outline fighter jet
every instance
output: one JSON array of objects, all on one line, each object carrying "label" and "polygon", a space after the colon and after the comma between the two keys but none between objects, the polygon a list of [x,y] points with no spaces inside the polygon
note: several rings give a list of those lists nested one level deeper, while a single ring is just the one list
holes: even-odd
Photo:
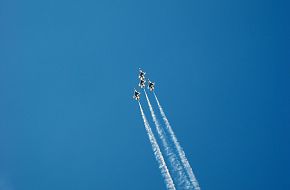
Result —
[{"label": "fighter jet", "polygon": [[133,98],[138,101],[139,101],[140,97],[140,93],[134,89],[134,93]]},{"label": "fighter jet", "polygon": [[146,81],[142,79],[141,79],[139,83],[139,87],[144,88],[145,88],[145,85]]},{"label": "fighter jet", "polygon": [[155,86],[155,83],[150,81],[149,79],[148,81],[148,89],[151,91],[153,91]]},{"label": "fighter jet", "polygon": [[139,79],[141,80],[145,80],[145,75],[146,73],[139,68]]}]

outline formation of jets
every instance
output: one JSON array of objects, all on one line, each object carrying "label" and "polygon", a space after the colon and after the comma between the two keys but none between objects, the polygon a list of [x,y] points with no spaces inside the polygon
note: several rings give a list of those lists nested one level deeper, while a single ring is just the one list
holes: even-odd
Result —
[{"label": "formation of jets", "polygon": [[[146,81],[145,76],[146,73],[139,68],[139,77],[138,75],[139,81],[139,87],[145,89],[146,85]],[[134,93],[133,98],[138,101],[140,100],[140,97],[141,93],[139,92],[135,89],[134,88]],[[154,91],[155,83],[150,81],[149,79],[148,82],[148,88],[151,92]]]}]

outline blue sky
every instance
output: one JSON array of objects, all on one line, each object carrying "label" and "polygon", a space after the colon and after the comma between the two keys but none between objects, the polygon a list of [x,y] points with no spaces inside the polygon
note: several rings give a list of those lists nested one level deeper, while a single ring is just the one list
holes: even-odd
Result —
[{"label": "blue sky", "polygon": [[[149,77],[156,82],[156,92],[163,106],[179,140],[185,151],[198,179],[202,189],[234,190],[247,189],[290,189],[290,151],[289,146],[290,106],[289,73],[290,69],[289,44],[290,44],[289,3],[280,1],[258,1],[254,0],[234,1],[188,1],[70,1],[66,0],[38,1],[0,0],[0,181],[4,189],[22,190],[105,189],[111,190],[120,189],[133,190],[166,189],[153,156],[138,108],[138,104],[132,100],[133,88],[137,86],[137,70],[140,66],[146,70]],[[146,108],[147,117],[151,116]],[[145,99],[142,103],[145,108]]]}]

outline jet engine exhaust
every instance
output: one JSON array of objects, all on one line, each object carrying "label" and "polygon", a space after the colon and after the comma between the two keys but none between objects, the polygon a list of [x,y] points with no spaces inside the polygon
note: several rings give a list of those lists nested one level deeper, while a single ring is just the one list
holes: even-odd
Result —
[{"label": "jet engine exhaust", "polygon": [[161,127],[157,118],[155,114],[152,106],[145,89],[144,90],[144,91],[147,101],[151,114],[152,117],[157,130],[157,132],[165,150],[165,153],[168,158],[171,165],[173,169],[175,175],[173,175],[173,177],[177,182],[178,187],[180,187],[183,189],[193,189],[193,187],[190,181],[188,181],[188,179],[185,173],[184,172],[183,167],[180,162],[177,156],[169,145],[168,140],[164,131]]},{"label": "jet engine exhaust", "polygon": [[147,133],[153,150],[156,160],[157,161],[166,185],[167,189],[170,190],[176,190],[174,183],[170,174],[167,167],[162,154],[160,150],[159,146],[153,133],[147,120],[141,105],[139,101],[138,103],[139,103],[140,110],[145,127]]},{"label": "jet engine exhaust", "polygon": [[200,190],[200,187],[198,182],[188,161],[183,150],[178,141],[165,114],[155,93],[156,92],[153,92],[157,103],[162,117],[165,123],[167,131],[168,131],[177,151],[183,166],[184,167],[195,190]]}]

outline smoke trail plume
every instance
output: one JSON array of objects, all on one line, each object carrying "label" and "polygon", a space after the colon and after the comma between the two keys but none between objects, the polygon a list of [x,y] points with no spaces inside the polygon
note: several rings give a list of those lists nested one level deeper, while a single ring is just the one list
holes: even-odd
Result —
[{"label": "smoke trail plume", "polygon": [[177,150],[179,156],[184,167],[186,171],[188,176],[189,176],[190,180],[193,185],[195,190],[200,190],[200,187],[197,180],[196,179],[191,167],[186,157],[184,152],[177,139],[166,116],[155,93],[154,94],[155,98],[159,108],[161,114],[164,121],[166,125],[166,129],[167,129]]},{"label": "smoke trail plume", "polygon": [[185,189],[193,189],[193,187],[183,170],[183,168],[180,162],[177,157],[177,156],[172,149],[169,144],[165,133],[163,129],[161,127],[157,118],[155,114],[152,106],[145,89],[144,90],[144,91],[147,101],[151,114],[159,136],[165,149],[165,153],[169,160],[172,167],[177,178],[176,180],[178,181],[178,186],[182,187]]},{"label": "smoke trail plume", "polygon": [[156,160],[157,161],[166,185],[167,189],[170,190],[176,190],[172,179],[165,162],[163,156],[161,152],[158,144],[154,135],[146,118],[140,102],[138,102],[139,104],[140,109],[142,117],[144,122],[145,128],[149,138]]}]

